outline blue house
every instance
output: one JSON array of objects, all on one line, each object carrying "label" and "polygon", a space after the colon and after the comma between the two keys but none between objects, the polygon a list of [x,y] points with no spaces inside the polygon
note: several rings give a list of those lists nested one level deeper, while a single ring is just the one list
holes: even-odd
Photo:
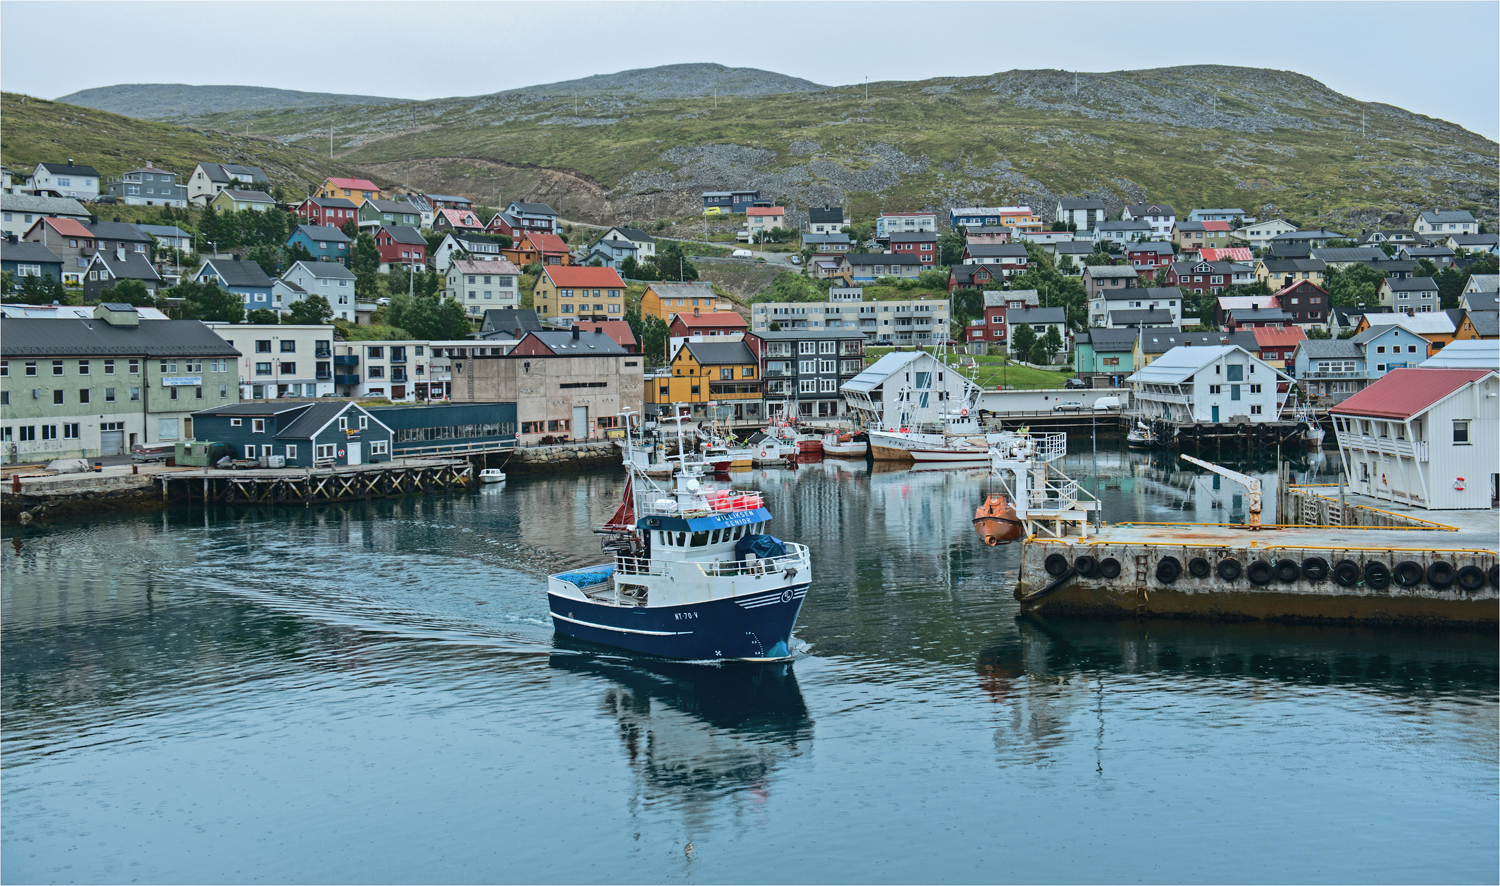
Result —
[{"label": "blue house", "polygon": [[287,467],[315,467],[380,463],[391,461],[393,430],[357,403],[346,401],[320,402],[262,400],[207,409],[193,414],[193,431],[196,440],[228,444],[235,458],[259,459],[267,456],[283,457]]},{"label": "blue house", "polygon": [[314,260],[336,261],[347,265],[350,245],[350,239],[337,228],[313,225],[299,225],[288,239],[287,244],[300,244],[308,250]]},{"label": "blue house", "polygon": [[49,277],[55,281],[62,281],[62,258],[40,242],[11,242],[7,240],[0,244],[0,268],[18,278],[26,276]]},{"label": "blue house", "polygon": [[1305,340],[1299,343],[1293,359],[1293,373],[1306,398],[1337,403],[1360,391],[1393,369],[1417,366],[1427,358],[1428,339],[1394,324],[1376,325],[1349,339]]},{"label": "blue house", "polygon": [[232,293],[242,296],[246,310],[272,309],[274,303],[272,293],[274,282],[255,262],[236,259],[209,259],[191,278],[200,283],[215,282],[222,288]]},{"label": "blue house", "polygon": [[631,241],[616,239],[608,239],[600,241],[594,245],[588,256],[589,263],[598,258],[603,266],[620,270],[625,258],[635,258],[637,254],[637,246]]},{"label": "blue house", "polygon": [[393,453],[398,456],[473,454],[514,449],[517,426],[517,408],[515,402],[479,402],[471,403],[417,406],[370,407],[371,415],[393,430]]},{"label": "blue house", "polygon": [[718,208],[721,213],[743,214],[760,200],[760,194],[758,190],[736,190],[702,192],[703,208],[706,211],[712,208]]},{"label": "blue house", "polygon": [[1001,212],[999,207],[956,207],[950,209],[950,227],[956,228],[960,226],[968,227],[983,226],[995,227],[1001,225]]}]

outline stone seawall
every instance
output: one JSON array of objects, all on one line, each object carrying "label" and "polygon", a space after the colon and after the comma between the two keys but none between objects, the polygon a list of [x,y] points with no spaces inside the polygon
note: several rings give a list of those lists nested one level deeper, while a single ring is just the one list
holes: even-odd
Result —
[{"label": "stone seawall", "polygon": [[166,506],[159,479],[152,474],[108,477],[83,476],[47,478],[46,484],[31,482],[23,483],[22,492],[14,492],[8,483],[0,495],[0,521],[25,525],[38,521],[55,521],[114,512],[154,510]]},{"label": "stone seawall", "polygon": [[525,474],[598,469],[597,468],[619,466],[621,462],[621,449],[611,441],[517,448],[510,457],[505,469],[509,473]]}]

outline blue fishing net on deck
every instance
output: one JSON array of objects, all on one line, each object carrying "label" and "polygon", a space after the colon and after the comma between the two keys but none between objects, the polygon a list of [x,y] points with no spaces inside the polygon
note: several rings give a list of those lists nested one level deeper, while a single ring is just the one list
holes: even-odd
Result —
[{"label": "blue fishing net on deck", "polygon": [[738,541],[735,548],[738,559],[743,560],[748,555],[753,554],[761,559],[780,557],[786,555],[786,548],[782,541],[772,536],[764,534],[746,535]]},{"label": "blue fishing net on deck", "polygon": [[614,572],[614,565],[606,568],[590,570],[581,570],[560,574],[555,577],[561,580],[567,581],[578,587],[586,587],[607,582]]}]

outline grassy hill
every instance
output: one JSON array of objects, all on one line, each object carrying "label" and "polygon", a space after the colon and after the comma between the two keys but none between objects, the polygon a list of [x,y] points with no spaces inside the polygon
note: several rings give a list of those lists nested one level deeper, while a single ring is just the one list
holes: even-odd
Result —
[{"label": "grassy hill", "polygon": [[335,126],[337,156],[375,175],[490,202],[515,198],[547,200],[571,218],[602,223],[692,214],[702,190],[751,186],[794,207],[794,222],[809,206],[840,202],[865,220],[881,210],[1028,203],[1049,219],[1058,196],[1097,195],[1115,212],[1125,203],[1146,199],[1187,207],[1226,206],[1335,227],[1399,223],[1425,207],[1466,208],[1488,217],[1496,216],[1497,144],[1457,126],[1382,104],[1355,101],[1297,73],[1213,65],[1081,75],[1059,71],[1015,71],[982,77],[879,83],[856,87],[730,97],[632,93],[618,74],[608,90],[554,96],[538,90],[414,103],[397,107],[289,108],[203,115],[196,125],[270,134],[287,143],[320,150]]},{"label": "grassy hill", "polygon": [[407,100],[372,96],[331,94],[246,86],[200,86],[180,84],[122,84],[83,90],[59,97],[57,101],[142,119],[172,121],[208,113],[217,113],[277,107],[304,107],[350,105],[385,105],[402,103]]},{"label": "grassy hill", "polygon": [[266,138],[200,131],[169,124],[149,122],[91,109],[7,92],[0,95],[1,154],[8,167],[29,169],[39,162],[58,162],[70,158],[98,169],[106,180],[148,163],[187,176],[199,161],[237,163],[262,167],[274,184],[281,184],[292,194],[302,195],[306,187],[319,185],[327,175],[356,175],[355,166],[344,161],[327,159],[313,151]]}]

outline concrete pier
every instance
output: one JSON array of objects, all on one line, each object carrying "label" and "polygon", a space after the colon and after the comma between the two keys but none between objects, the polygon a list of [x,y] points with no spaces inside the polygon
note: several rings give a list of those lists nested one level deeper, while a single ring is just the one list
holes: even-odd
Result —
[{"label": "concrete pier", "polygon": [[1106,524],[1098,536],[1087,539],[1028,539],[1024,544],[1015,595],[1027,613],[1118,618],[1127,616],[1325,623],[1381,623],[1432,626],[1500,627],[1499,522],[1495,511],[1394,512],[1387,503],[1346,496],[1347,525],[1282,525],[1251,531],[1241,526],[1202,524]]}]

